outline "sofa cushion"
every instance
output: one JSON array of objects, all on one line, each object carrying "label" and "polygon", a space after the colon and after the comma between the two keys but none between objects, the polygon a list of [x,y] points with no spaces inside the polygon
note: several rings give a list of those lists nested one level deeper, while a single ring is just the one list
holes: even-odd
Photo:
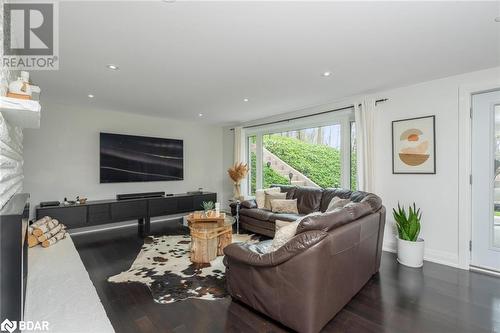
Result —
[{"label": "sofa cushion", "polygon": [[297,199],[273,199],[275,200],[271,200],[271,209],[273,213],[287,213],[298,214],[297,205]]},{"label": "sofa cushion", "polygon": [[287,221],[291,222],[295,221],[299,218],[303,216],[305,216],[305,214],[293,214],[277,213],[273,213],[269,219],[269,221],[273,221],[274,222],[277,220]]},{"label": "sofa cushion", "polygon": [[276,220],[275,223],[275,231],[277,231],[281,228],[288,225],[294,222],[281,220]]},{"label": "sofa cushion", "polygon": [[275,251],[279,248],[285,244],[295,236],[296,230],[299,223],[297,222],[291,222],[287,225],[282,227],[277,230],[276,231],[274,238],[273,238],[271,246],[269,247],[269,251]]},{"label": "sofa cushion", "polygon": [[327,209],[326,210],[327,212],[338,208],[342,208],[349,203],[351,203],[352,202],[348,199],[342,199],[336,196],[330,202]]},{"label": "sofa cushion", "polygon": [[264,209],[271,210],[271,201],[277,199],[286,199],[286,193],[273,193],[275,192],[267,193],[266,191],[265,196],[265,202]]},{"label": "sofa cushion", "polygon": [[274,214],[271,211],[257,208],[252,208],[254,209],[240,209],[240,210],[239,214],[243,216],[247,216],[257,220],[265,221],[269,221],[270,217]]},{"label": "sofa cushion", "polygon": [[314,230],[330,231],[374,212],[367,203],[355,203],[351,202],[342,208],[338,208],[328,212],[318,215],[311,215],[307,216],[301,220],[297,229],[297,234],[307,231]]},{"label": "sofa cushion", "polygon": [[277,188],[270,188],[268,189],[260,189],[256,190],[255,195],[255,199],[257,207],[257,208],[261,208],[261,209],[265,207],[265,197],[266,193],[279,193],[281,189]]},{"label": "sofa cushion", "polygon": [[323,213],[324,212],[328,209],[328,206],[333,198],[337,197],[341,199],[347,199],[351,200],[351,197],[352,191],[351,191],[347,189],[335,188],[328,188],[323,190],[323,195],[321,200],[320,209]]},{"label": "sofa cushion", "polygon": [[292,199],[295,198],[294,193],[295,195],[295,190],[297,187],[293,185],[278,185],[274,184],[276,185],[271,185],[271,188],[279,188],[282,193],[286,193],[287,194],[286,198],[288,199]]},{"label": "sofa cushion", "polygon": [[240,221],[240,227],[248,230],[254,232],[270,237],[274,237],[275,229],[275,222],[258,220],[247,216],[241,216]]},{"label": "sofa cushion", "polygon": [[308,214],[319,211],[323,192],[323,190],[319,188],[309,187],[296,187],[294,193],[294,199],[297,199],[298,212],[301,214]]}]

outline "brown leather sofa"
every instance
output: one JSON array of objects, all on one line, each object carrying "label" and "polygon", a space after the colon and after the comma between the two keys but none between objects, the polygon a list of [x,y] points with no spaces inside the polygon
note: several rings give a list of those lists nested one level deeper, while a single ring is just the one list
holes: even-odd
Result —
[{"label": "brown leather sofa", "polygon": [[[296,234],[290,241],[274,252],[266,252],[272,240],[263,241],[257,244],[234,243],[224,248],[227,288],[233,299],[240,301],[294,330],[309,333],[319,332],[356,294],[379,269],[380,264],[386,211],[377,195],[361,192],[352,192],[345,190],[327,190],[329,196],[334,193],[338,196],[349,197],[353,202],[338,210],[304,218],[299,224]],[[319,206],[323,206],[320,199]]]},{"label": "brown leather sofa", "polygon": [[[302,216],[318,211],[325,212],[332,198],[337,196],[343,199],[349,199],[355,202],[359,202],[367,193],[358,191],[354,192],[345,189],[333,188],[324,189],[311,187],[301,187],[286,185],[273,185],[270,187],[280,187],[281,191],[287,193],[287,199],[297,199],[297,205],[299,214],[292,214],[274,213],[265,209],[259,209],[254,199],[248,200],[241,202],[239,213],[239,217],[240,227],[249,231],[270,237],[274,237],[276,220],[293,221]],[[231,207],[234,216],[235,210],[235,206],[233,203]]]}]

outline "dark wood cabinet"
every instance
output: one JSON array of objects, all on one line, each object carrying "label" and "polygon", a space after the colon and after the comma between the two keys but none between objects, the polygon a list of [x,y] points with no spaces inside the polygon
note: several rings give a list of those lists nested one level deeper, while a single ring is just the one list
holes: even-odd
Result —
[{"label": "dark wood cabinet", "polygon": [[149,200],[149,216],[158,216],[175,214],[178,210],[178,200],[175,198],[171,198],[165,197],[167,198],[161,198],[153,199]]},{"label": "dark wood cabinet", "polygon": [[122,200],[109,200],[89,201],[85,204],[67,206],[61,205],[53,207],[36,207],[36,219],[46,216],[58,219],[70,229],[122,221],[138,219],[139,227],[143,226],[143,230],[147,234],[151,217],[164,216],[198,210],[202,210],[202,203],[205,201],[217,201],[217,194],[209,192],[190,194],[177,194],[172,196],[145,198]]},{"label": "dark wood cabinet", "polygon": [[0,323],[7,319],[14,321],[23,320],[24,304],[27,276],[27,254],[28,250],[27,245],[27,231],[29,215],[29,194],[17,194],[10,199],[7,203],[0,211]]},{"label": "dark wood cabinet", "polygon": [[117,221],[130,219],[130,220],[139,218],[147,216],[147,200],[124,200],[111,204],[111,218],[113,221]]},{"label": "dark wood cabinet", "polygon": [[74,206],[72,210],[64,209],[59,209],[58,207],[54,207],[48,208],[43,210],[43,215],[39,217],[49,216],[62,222],[63,221],[67,228],[73,228],[82,226],[86,226],[87,222],[87,208],[82,206]]},{"label": "dark wood cabinet", "polygon": [[87,221],[89,225],[94,225],[104,223],[107,221],[111,220],[111,205],[109,204],[96,204],[94,205],[89,205],[87,208]]}]

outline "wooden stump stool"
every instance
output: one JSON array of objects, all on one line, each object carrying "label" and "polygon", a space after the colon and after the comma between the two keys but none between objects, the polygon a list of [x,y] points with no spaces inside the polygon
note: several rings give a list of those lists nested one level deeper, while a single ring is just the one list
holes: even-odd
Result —
[{"label": "wooden stump stool", "polygon": [[213,260],[219,255],[223,255],[223,249],[232,242],[232,223],[225,223],[224,219],[226,215],[216,218],[196,219],[191,216],[188,216],[188,221],[191,237],[191,254],[190,258],[193,263],[208,263]]}]

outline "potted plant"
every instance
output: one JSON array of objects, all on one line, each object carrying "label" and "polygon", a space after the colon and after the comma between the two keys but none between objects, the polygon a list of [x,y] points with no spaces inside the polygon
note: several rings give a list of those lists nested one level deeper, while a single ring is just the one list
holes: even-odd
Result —
[{"label": "potted plant", "polygon": [[423,267],[424,247],[424,240],[418,237],[421,229],[421,224],[420,224],[422,215],[419,208],[418,210],[413,202],[413,207],[410,206],[407,214],[405,207],[400,207],[398,202],[398,208],[393,210],[393,215],[395,220],[398,233],[397,242],[397,248],[398,262],[406,266],[413,267]]},{"label": "potted plant", "polygon": [[205,216],[208,217],[212,217],[212,213],[215,206],[214,202],[210,201],[206,202],[205,200],[202,204],[203,210],[204,208]]}]

